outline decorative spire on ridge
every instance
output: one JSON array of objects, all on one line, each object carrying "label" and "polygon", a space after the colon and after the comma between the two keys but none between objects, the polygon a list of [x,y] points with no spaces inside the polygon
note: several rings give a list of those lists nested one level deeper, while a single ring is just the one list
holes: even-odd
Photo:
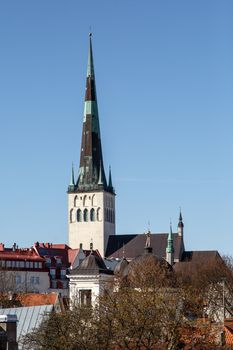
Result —
[{"label": "decorative spire on ridge", "polygon": [[88,60],[87,69],[86,86],[84,108],[83,124],[80,159],[80,162],[77,182],[73,190],[69,186],[69,191],[83,191],[103,190],[111,192],[107,185],[107,183],[104,168],[102,151],[100,130],[96,90],[92,44],[92,32],[89,35],[89,41]]},{"label": "decorative spire on ridge", "polygon": [[112,183],[111,167],[112,166],[109,166],[109,177],[108,184],[108,188],[110,192],[114,193],[114,189]]},{"label": "decorative spire on ridge", "polygon": [[172,225],[170,221],[170,231],[168,235],[167,245],[166,252],[167,253],[174,253],[173,238]]},{"label": "decorative spire on ridge", "polygon": [[184,227],[182,214],[181,209],[180,207],[179,221],[178,224],[178,234],[179,236],[183,236]]},{"label": "decorative spire on ridge", "polygon": [[72,162],[71,177],[69,186],[69,190],[72,191],[74,190],[75,186],[74,173],[74,169],[73,164]]}]

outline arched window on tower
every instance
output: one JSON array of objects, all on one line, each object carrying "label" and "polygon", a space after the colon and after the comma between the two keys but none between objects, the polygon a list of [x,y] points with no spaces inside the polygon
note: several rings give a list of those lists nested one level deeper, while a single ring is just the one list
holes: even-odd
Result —
[{"label": "arched window on tower", "polygon": [[102,220],[101,215],[101,208],[98,208],[97,211],[97,221],[101,221]]},{"label": "arched window on tower", "polygon": [[70,223],[74,222],[73,221],[73,213],[74,209],[72,208],[70,211]]},{"label": "arched window on tower", "polygon": [[77,194],[74,198],[74,206],[77,207],[78,198]]},{"label": "arched window on tower", "polygon": [[86,209],[84,209],[83,214],[83,219],[86,223],[88,220],[88,210]]},{"label": "arched window on tower", "polygon": [[90,212],[90,221],[95,221],[95,210],[92,208]]},{"label": "arched window on tower", "polygon": [[112,222],[112,212],[110,208],[109,211],[109,222]]},{"label": "arched window on tower", "polygon": [[87,206],[87,197],[88,196],[84,195],[83,200],[83,206]]},{"label": "arched window on tower", "polygon": [[82,213],[81,209],[78,209],[77,212],[77,222],[81,222],[82,220]]},{"label": "arched window on tower", "polygon": [[96,199],[96,196],[95,193],[92,197],[92,204],[90,205],[95,206],[97,205]]}]

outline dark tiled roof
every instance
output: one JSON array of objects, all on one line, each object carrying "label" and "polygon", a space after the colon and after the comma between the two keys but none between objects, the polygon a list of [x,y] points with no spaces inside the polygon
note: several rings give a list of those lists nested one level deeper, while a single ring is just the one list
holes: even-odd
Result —
[{"label": "dark tiled roof", "polygon": [[114,274],[117,275],[122,275],[127,266],[128,266],[129,262],[124,258],[120,260],[117,264],[114,269]]},{"label": "dark tiled roof", "polygon": [[39,246],[34,246],[34,247],[37,251],[41,257],[51,257],[49,258],[55,259],[55,257],[60,257],[62,262],[62,266],[64,266],[68,268],[69,266],[68,252],[70,249],[67,245],[59,244],[55,244],[48,246],[43,246],[42,244]]},{"label": "dark tiled roof", "polygon": [[[119,250],[130,241],[136,237],[138,235],[132,234],[127,234],[123,235],[110,235],[109,237],[105,256],[107,257],[112,256],[113,253]],[[121,258],[122,258],[122,254],[119,256],[116,257]]]},{"label": "dark tiled roof", "polygon": [[174,268],[175,271],[181,273],[185,272],[186,273],[192,273],[196,271],[197,267],[198,266],[209,263],[222,259],[217,251],[187,251],[182,254],[182,260],[179,262],[175,263]]},{"label": "dark tiled roof", "polygon": [[[144,250],[146,239],[146,234],[140,234],[138,235],[120,235],[110,236],[106,253],[106,257],[122,258],[123,254],[127,259],[133,259],[140,255],[144,255]],[[160,258],[166,258],[166,252],[168,233],[157,233],[155,234],[151,234],[151,245],[153,250],[153,254],[154,254]],[[182,239],[177,233],[173,234],[174,242],[174,258],[179,259],[182,252],[182,246],[183,248]],[[124,243],[124,248],[122,247]],[[113,251],[109,254],[107,253]]]},{"label": "dark tiled roof", "polygon": [[91,275],[106,274],[110,274],[114,273],[112,271],[107,269],[105,264],[102,258],[96,255],[91,254],[87,256],[78,267],[70,271],[70,275]]}]

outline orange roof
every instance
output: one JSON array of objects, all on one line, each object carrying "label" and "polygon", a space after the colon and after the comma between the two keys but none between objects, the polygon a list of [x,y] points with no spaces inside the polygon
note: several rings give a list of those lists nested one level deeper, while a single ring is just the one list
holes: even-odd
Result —
[{"label": "orange roof", "polygon": [[70,249],[69,248],[68,255],[69,262],[72,266],[77,255],[80,250],[79,248],[75,249]]},{"label": "orange roof", "polygon": [[0,251],[0,260],[4,259],[15,260],[29,260],[44,261],[44,259],[39,256],[35,251],[34,249],[24,248],[26,249],[16,249],[14,252],[11,248],[11,250]]},{"label": "orange roof", "polygon": [[16,295],[16,300],[18,300],[22,305],[23,306],[32,306],[49,305],[53,305],[57,302],[59,293],[50,293],[46,294],[32,293],[20,293]]}]

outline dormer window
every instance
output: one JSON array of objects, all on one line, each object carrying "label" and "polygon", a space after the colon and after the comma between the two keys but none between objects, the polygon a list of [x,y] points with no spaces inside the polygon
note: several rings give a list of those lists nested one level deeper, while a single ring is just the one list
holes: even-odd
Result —
[{"label": "dormer window", "polygon": [[50,267],[51,263],[51,259],[48,257],[45,258],[45,263],[46,267]]},{"label": "dormer window", "polygon": [[56,265],[59,266],[61,266],[62,262],[60,257],[55,257],[56,261]]}]

